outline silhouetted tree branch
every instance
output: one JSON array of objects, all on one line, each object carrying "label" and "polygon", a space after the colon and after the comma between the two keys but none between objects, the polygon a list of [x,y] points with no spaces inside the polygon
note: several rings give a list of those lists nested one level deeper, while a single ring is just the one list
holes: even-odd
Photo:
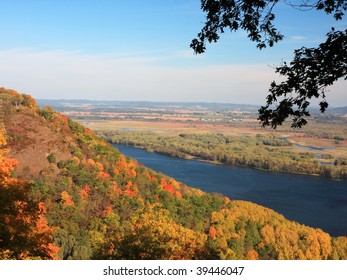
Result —
[{"label": "silhouetted tree branch", "polygon": [[[307,109],[310,103],[310,98],[320,98],[320,110],[323,114],[328,106],[325,93],[327,87],[331,85],[340,78],[347,79],[347,30],[343,31],[336,31],[332,30],[327,36],[327,40],[316,48],[302,48],[295,51],[295,57],[289,66],[286,62],[275,71],[288,79],[278,85],[274,80],[271,84],[270,93],[267,97],[266,106],[262,106],[259,111],[259,119],[263,126],[271,125],[274,128],[282,123],[291,114],[293,117],[292,127],[300,127],[308,122],[304,118],[311,115]],[[275,105],[275,109],[271,109],[271,105]]]},{"label": "silhouetted tree branch", "polygon": [[[346,78],[346,31],[337,31],[333,30],[327,34],[327,40],[316,48],[303,48],[294,51],[295,55],[294,59],[289,65],[285,63],[281,66],[276,68],[276,72],[285,77],[286,81],[279,84],[272,82],[266,104],[259,109],[259,119],[263,127],[270,125],[274,128],[282,124],[287,117],[293,116],[292,127],[300,127],[308,122],[304,118],[310,115],[308,108],[311,98],[321,98],[320,109],[322,113],[329,106],[325,98],[326,87],[331,85],[340,78]],[[191,46],[197,55],[206,51],[206,42],[217,42],[221,33],[228,29],[233,32],[241,29],[246,31],[250,40],[257,43],[257,48],[262,49],[268,46],[271,47],[276,43],[283,39],[283,35],[274,26],[275,15],[272,8],[280,1],[276,0],[234,1],[230,0],[201,0],[201,8],[206,14],[206,21],[203,28],[196,38],[192,40]],[[335,20],[341,20],[347,8],[347,0],[323,0],[311,1],[307,0],[295,1],[285,0],[286,4],[294,8],[305,11],[312,10],[322,10],[327,14],[332,14]]]}]

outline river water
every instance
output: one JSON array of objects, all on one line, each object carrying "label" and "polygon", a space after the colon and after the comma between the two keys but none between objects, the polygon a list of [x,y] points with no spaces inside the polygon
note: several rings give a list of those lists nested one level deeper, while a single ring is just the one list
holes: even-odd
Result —
[{"label": "river water", "polygon": [[334,236],[347,235],[347,181],[335,181],[319,177],[260,171],[248,168],[219,165],[193,160],[183,160],[155,153],[150,153],[144,150],[127,146],[113,145],[127,156],[133,158],[148,167],[172,177],[192,187],[198,188],[204,191],[221,193],[231,199],[250,201],[272,209],[289,219],[311,227],[320,228]]}]

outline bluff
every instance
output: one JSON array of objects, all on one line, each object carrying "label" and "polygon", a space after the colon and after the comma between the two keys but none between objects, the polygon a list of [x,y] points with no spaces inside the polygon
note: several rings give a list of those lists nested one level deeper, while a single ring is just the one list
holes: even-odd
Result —
[{"label": "bluff", "polygon": [[347,237],[334,238],[321,230],[312,228],[287,220],[281,215],[271,210],[249,202],[232,200],[219,194],[210,194],[187,186],[173,179],[148,168],[131,159],[127,158],[91,131],[49,107],[39,108],[33,97],[0,87],[0,220],[0,258],[5,259],[213,259],[347,259]]}]

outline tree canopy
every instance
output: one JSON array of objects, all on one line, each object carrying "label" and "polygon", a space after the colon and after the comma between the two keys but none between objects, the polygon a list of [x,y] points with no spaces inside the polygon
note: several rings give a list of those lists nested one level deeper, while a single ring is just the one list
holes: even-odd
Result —
[{"label": "tree canopy", "polygon": [[[265,106],[259,108],[259,119],[263,127],[271,125],[274,129],[290,116],[293,116],[292,127],[300,127],[307,123],[305,117],[310,116],[308,109],[312,97],[320,99],[320,111],[324,113],[329,104],[326,100],[326,88],[341,78],[347,79],[347,51],[346,44],[347,30],[338,31],[333,28],[326,36],[326,41],[315,48],[302,48],[294,51],[295,57],[289,64],[285,62],[280,66],[276,68],[276,72],[285,77],[284,81],[278,84],[274,81],[271,83]],[[274,25],[275,15],[273,11],[274,6],[278,4],[278,0],[235,1],[225,0],[201,0],[201,8],[206,14],[206,21],[197,38],[193,39],[190,45],[197,55],[206,51],[206,43],[217,42],[225,30],[235,31],[242,29],[246,31],[250,40],[257,43],[257,48],[262,49],[271,46],[285,38]],[[297,2],[285,1],[285,3],[296,9],[304,11],[317,10],[322,10],[328,15],[332,15],[336,21],[343,19],[347,6],[347,0],[322,0],[312,1],[302,0]]]},{"label": "tree canopy", "polygon": [[[30,107],[33,103],[21,103],[18,111],[15,103],[10,102],[4,116],[4,127],[0,129],[0,259],[65,259],[69,260],[100,259],[283,259],[347,259],[347,237],[335,238],[319,229],[310,228],[288,220],[272,210],[244,201],[233,201],[219,194],[207,193],[184,184],[148,168],[123,155],[88,129],[49,108]],[[32,149],[45,156],[40,172],[32,171],[32,159],[15,159],[17,152],[9,155],[9,149],[26,154]],[[55,155],[51,157],[43,150],[47,145],[55,148]],[[9,92],[0,88],[9,102],[16,92]],[[28,166],[24,169],[15,169],[15,164]],[[18,123],[22,123],[26,120],[24,128],[18,128]],[[43,138],[51,139],[49,144]],[[38,156],[34,164],[39,162]]]}]

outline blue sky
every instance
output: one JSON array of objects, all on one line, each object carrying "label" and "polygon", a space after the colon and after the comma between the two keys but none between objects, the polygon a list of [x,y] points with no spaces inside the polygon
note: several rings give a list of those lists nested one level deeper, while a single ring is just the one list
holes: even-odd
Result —
[{"label": "blue sky", "polygon": [[[36,98],[47,98],[123,100],[176,101],[195,101],[263,104],[271,81],[279,79],[271,66],[278,65],[284,60],[288,61],[292,58],[294,49],[304,46],[317,46],[331,27],[346,28],[346,21],[335,22],[331,16],[327,16],[322,12],[300,12],[282,3],[278,4],[275,9],[277,17],[276,23],[279,30],[285,35],[285,39],[274,47],[260,51],[255,47],[255,43],[249,41],[243,31],[222,34],[219,43],[208,45],[206,53],[202,55],[194,55],[189,45],[203,25],[204,19],[199,0],[96,0],[92,1],[68,0],[0,0],[0,65],[0,86],[13,89],[30,94]],[[347,105],[346,82],[342,81],[330,88],[328,100],[332,106]]]}]

